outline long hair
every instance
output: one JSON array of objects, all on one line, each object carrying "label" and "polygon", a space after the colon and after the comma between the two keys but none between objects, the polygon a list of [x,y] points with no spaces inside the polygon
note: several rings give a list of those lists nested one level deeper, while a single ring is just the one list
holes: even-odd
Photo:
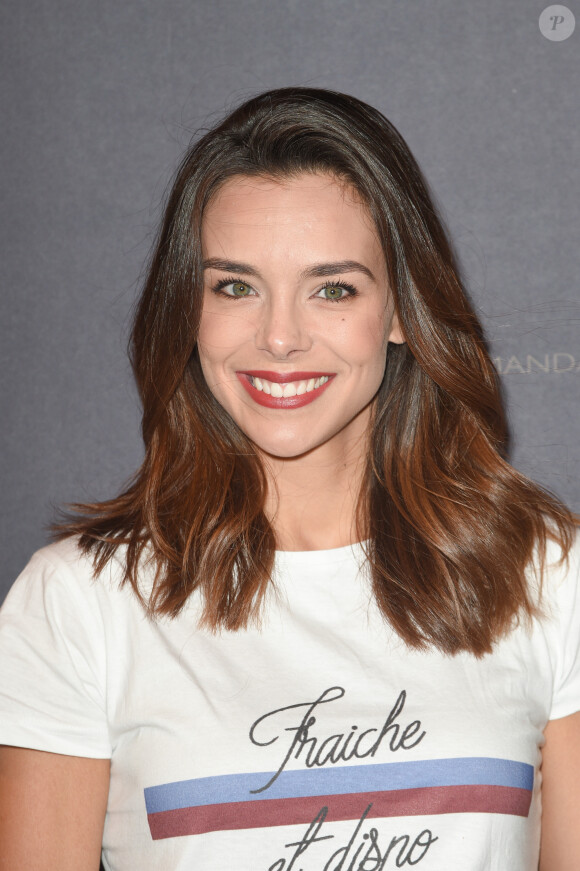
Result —
[{"label": "long hair", "polygon": [[195,347],[202,304],[201,226],[206,205],[226,180],[235,176],[289,177],[304,172],[327,172],[355,187],[368,207],[384,251],[395,307],[406,343],[389,347],[384,378],[375,402],[368,460],[357,509],[358,535],[364,539],[376,600],[386,620],[412,648],[432,645],[450,654],[464,649],[481,656],[519,620],[539,613],[525,571],[535,555],[542,566],[549,537],[558,542],[565,557],[573,535],[573,516],[556,499],[514,470],[505,459],[506,429],[496,375],[476,317],[461,285],[451,249],[417,164],[399,133],[378,111],[352,97],[320,89],[288,88],[268,92],[247,101],[190,147],[177,173],[134,320],[130,352],[143,407],[144,462],[124,492],[111,501],[73,506],[77,513],[55,527],[57,536],[79,535],[82,549],[93,554],[96,572],[101,571],[120,545],[124,545],[124,578],[141,598],[140,571],[145,560],[153,564],[156,578],[145,602],[151,615],[177,615],[195,590],[201,593],[205,626],[235,630],[258,618],[271,578],[276,545],[274,532],[265,514],[266,478],[256,449],[207,389]]}]

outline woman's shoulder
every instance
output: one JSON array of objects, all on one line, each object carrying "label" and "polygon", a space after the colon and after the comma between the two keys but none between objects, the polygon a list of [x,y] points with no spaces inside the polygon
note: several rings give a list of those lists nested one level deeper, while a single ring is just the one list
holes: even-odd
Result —
[{"label": "woman's shoulder", "polygon": [[5,617],[9,612],[27,607],[45,608],[67,602],[77,602],[77,607],[83,605],[90,610],[97,600],[104,601],[111,598],[128,598],[123,585],[125,549],[120,547],[100,572],[96,572],[93,552],[84,551],[77,536],[70,536],[46,545],[35,552],[14,582],[9,591],[2,609]]},{"label": "woman's shoulder", "polygon": [[556,540],[549,538],[546,542],[544,558],[541,559],[536,549],[528,574],[530,585],[539,598],[540,608],[549,618],[557,610],[577,599],[579,595],[580,575],[580,536],[577,530],[572,539],[569,549],[564,550],[562,544]]},{"label": "woman's shoulder", "polygon": [[538,662],[549,664],[552,698],[550,719],[556,719],[578,711],[580,707],[580,541],[577,533],[567,554],[557,542],[551,541],[547,544],[544,565],[537,558],[531,572],[533,586],[540,591],[539,607],[541,615],[534,620],[534,627],[532,635],[532,648],[538,655]]},{"label": "woman's shoulder", "polygon": [[117,611],[107,599],[103,585],[95,583],[91,557],[83,554],[76,540],[66,539],[42,548],[33,555],[11,588],[0,612],[0,659],[7,665],[0,675],[0,742],[70,755],[105,757],[110,755],[110,744],[103,714],[107,669],[107,627],[111,625],[110,615]]},{"label": "woman's shoulder", "polygon": [[[94,581],[96,574],[93,553],[82,548],[78,536],[68,536],[44,546],[33,553],[20,576],[30,582],[34,579],[40,579],[47,584],[52,580],[59,580],[65,584],[72,582],[77,586],[85,584],[89,585]],[[111,579],[122,571],[122,564],[123,554],[118,554],[107,564],[104,576]]]},{"label": "woman's shoulder", "polygon": [[57,573],[73,574],[77,577],[90,576],[94,573],[91,554],[86,552],[81,548],[78,536],[68,536],[44,546],[33,553],[23,572],[28,573],[31,569],[42,572],[51,570]]}]

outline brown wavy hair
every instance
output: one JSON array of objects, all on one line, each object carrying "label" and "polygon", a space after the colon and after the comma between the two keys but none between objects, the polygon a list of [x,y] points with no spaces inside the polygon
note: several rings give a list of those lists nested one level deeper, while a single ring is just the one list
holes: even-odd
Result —
[{"label": "brown wavy hair", "polygon": [[196,344],[202,301],[203,274],[200,232],[205,207],[226,179],[236,176],[288,177],[303,172],[326,172],[354,185],[367,204],[384,250],[396,311],[407,344],[390,346],[384,378],[376,399],[367,467],[359,498],[356,527],[366,549],[377,602],[386,620],[412,648],[432,645],[450,654],[465,650],[481,656],[520,619],[537,615],[537,603],[524,573],[536,552],[542,567],[548,538],[557,541],[565,557],[573,536],[573,516],[558,500],[518,473],[506,461],[507,432],[497,380],[478,320],[462,288],[452,251],[419,168],[400,134],[377,110],[352,97],[320,89],[288,88],[263,93],[240,106],[190,148],[177,172],[134,321],[130,353],[143,407],[144,462],[126,489],[112,501],[72,506],[76,513],[55,526],[56,536],[79,535],[81,549],[91,553],[98,573],[124,544],[124,579],[142,599],[139,578],[144,559],[154,563],[155,581],[145,603],[151,615],[177,615],[196,589],[203,597],[205,626],[235,630],[258,618],[271,579],[276,543],[273,529],[264,512],[266,477],[255,448],[209,391],[200,368]]}]

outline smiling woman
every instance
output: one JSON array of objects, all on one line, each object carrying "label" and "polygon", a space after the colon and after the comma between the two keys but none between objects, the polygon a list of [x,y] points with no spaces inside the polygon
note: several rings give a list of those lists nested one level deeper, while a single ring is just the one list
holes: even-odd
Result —
[{"label": "smiling woman", "polygon": [[[216,399],[260,451],[268,456],[268,469],[287,469],[295,481],[298,475],[311,477],[319,467],[341,469],[347,457],[354,461],[351,466],[359,475],[367,450],[365,435],[369,427],[372,404],[383,379],[388,341],[402,341],[388,284],[385,258],[368,210],[355,191],[328,174],[302,173],[284,180],[238,176],[226,182],[206,210],[202,233],[205,274],[204,300],[197,345],[204,378]],[[308,546],[310,524],[295,520],[293,550]],[[340,546],[356,539],[354,530],[347,530],[344,540],[323,542],[325,546]],[[287,523],[281,533],[290,539]],[[281,419],[280,410],[290,412]]]},{"label": "smiling woman", "polygon": [[131,351],[143,405],[144,463],[126,490],[110,501],[79,506],[55,528],[58,541],[36,554],[11,591],[1,614],[0,737],[0,766],[0,869],[94,870],[100,850],[107,871],[195,868],[284,871],[372,871],[419,864],[425,869],[537,871],[540,854],[542,871],[573,871],[580,848],[580,599],[573,517],[562,504],[514,470],[505,459],[506,432],[495,372],[421,173],[401,136],[379,112],[350,96],[298,87],[269,92],[246,102],[190,148],[177,174],[135,318]]}]

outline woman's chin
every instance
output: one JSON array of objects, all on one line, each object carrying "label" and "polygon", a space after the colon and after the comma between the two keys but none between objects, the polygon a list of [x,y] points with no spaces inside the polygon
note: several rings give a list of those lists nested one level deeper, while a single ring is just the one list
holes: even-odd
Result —
[{"label": "woman's chin", "polygon": [[278,445],[265,445],[253,443],[259,453],[268,459],[282,461],[286,461],[297,460],[313,454],[319,446],[307,445],[309,446],[291,445],[284,446]]}]

